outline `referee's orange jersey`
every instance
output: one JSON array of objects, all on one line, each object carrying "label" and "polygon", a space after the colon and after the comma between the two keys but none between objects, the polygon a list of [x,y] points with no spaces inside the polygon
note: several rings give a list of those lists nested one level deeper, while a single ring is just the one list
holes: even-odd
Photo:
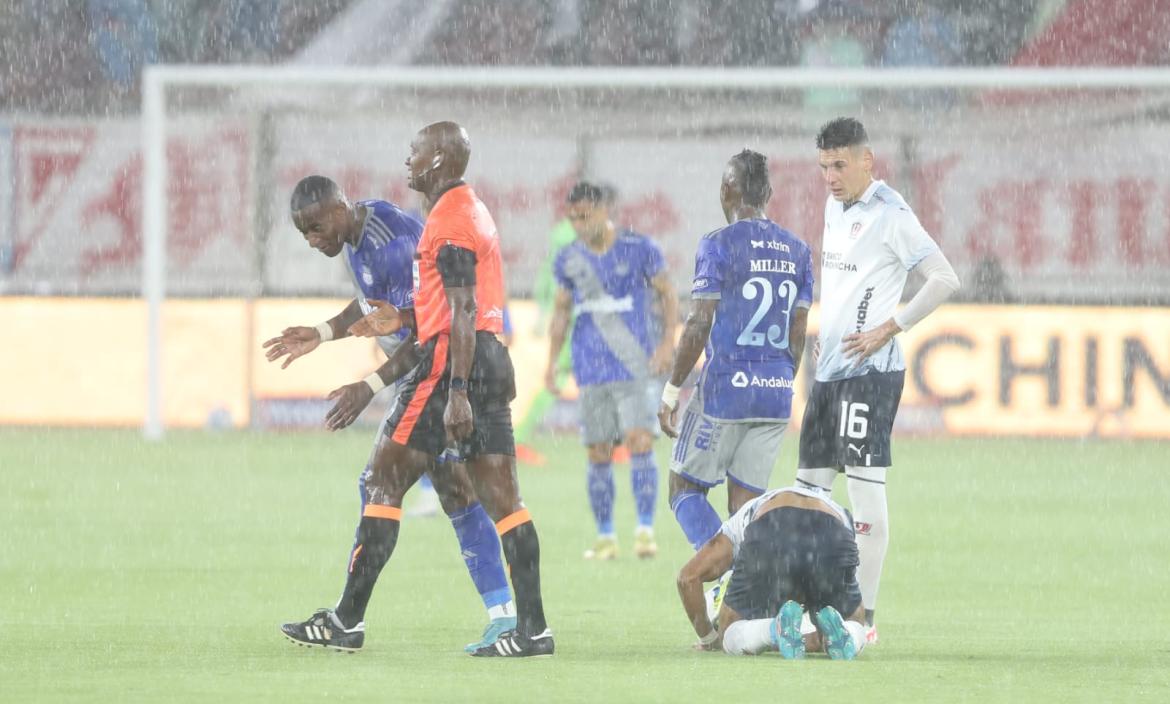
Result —
[{"label": "referee's orange jersey", "polygon": [[416,251],[415,268],[415,313],[419,341],[425,343],[437,335],[450,333],[451,316],[441,276],[437,267],[437,256],[442,247],[450,245],[472,251],[476,258],[476,277],[475,292],[477,307],[475,330],[501,334],[503,329],[504,286],[497,228],[488,210],[469,185],[461,184],[441,194],[428,216]]}]

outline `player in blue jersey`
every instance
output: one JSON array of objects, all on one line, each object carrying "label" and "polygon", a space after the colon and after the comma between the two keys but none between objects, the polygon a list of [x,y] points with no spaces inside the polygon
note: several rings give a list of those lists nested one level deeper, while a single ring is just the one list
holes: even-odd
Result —
[{"label": "player in blue jersey", "polygon": [[[675,440],[671,463],[670,494],[672,511],[695,550],[717,533],[722,522],[706,497],[708,490],[728,478],[728,514],[765,491],[790,416],[793,384],[804,349],[808,309],[812,301],[814,279],[809,246],[764,216],[764,209],[772,193],[765,156],[746,149],[729,160],[720,187],[720,202],[729,225],[705,236],[699,243],[692,289],[693,306],[680,339],[671,377],[664,389],[658,415],[662,430]],[[676,426],[679,388],[705,348],[707,357],[694,394],[687,406],[681,424]]]},{"label": "player in blue jersey", "polygon": [[[677,302],[661,251],[649,238],[631,231],[618,231],[609,218],[607,192],[598,186],[581,181],[568,193],[569,217],[579,237],[560,251],[553,267],[558,287],[551,326],[546,385],[555,395],[557,364],[573,314],[571,352],[573,372],[579,389],[583,439],[588,455],[588,491],[598,533],[594,547],[585,554],[587,559],[609,560],[617,556],[618,546],[613,524],[614,482],[611,462],[615,445],[623,442],[630,453],[632,485],[638,520],[634,543],[635,555],[645,559],[658,553],[652,531],[659,476],[652,449],[656,433],[655,406],[658,385],[650,380],[666,371],[673,347]],[[652,333],[655,302],[660,307],[662,322],[657,337]]]},{"label": "player in blue jersey", "polygon": [[[393,204],[375,199],[350,203],[336,183],[322,176],[310,176],[298,182],[291,199],[292,220],[310,246],[331,258],[343,253],[358,294],[338,315],[314,327],[292,327],[264,343],[270,362],[285,358],[282,368],[316,349],[322,342],[345,337],[360,327],[375,307],[390,305],[406,313],[413,307],[413,259],[423,224]],[[500,557],[500,542],[493,522],[478,500],[462,464],[441,461],[419,469],[435,475],[441,503],[450,518],[471,577],[488,610],[490,622],[482,640],[467,647],[473,650],[493,644],[499,634],[516,626],[515,610]],[[284,624],[281,632],[298,644],[345,650],[359,650],[364,641],[364,615],[378,571],[370,562],[379,545],[388,541],[375,539],[389,531],[396,537],[401,508],[370,503],[366,486],[375,465],[376,446],[358,482],[363,514],[348,563],[346,590],[335,608],[321,610],[304,623]],[[405,325],[400,331],[376,338],[389,360],[363,380],[337,388],[328,397],[337,402],[326,416],[326,426],[333,431],[348,427],[382,388],[392,386],[417,364],[411,349],[414,336]]]}]

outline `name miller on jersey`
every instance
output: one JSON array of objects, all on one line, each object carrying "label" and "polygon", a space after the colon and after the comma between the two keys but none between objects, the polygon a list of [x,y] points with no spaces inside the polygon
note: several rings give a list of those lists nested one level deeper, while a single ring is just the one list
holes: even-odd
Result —
[{"label": "name miller on jersey", "polygon": [[795,262],[787,260],[768,259],[764,260],[758,260],[754,259],[750,261],[750,273],[769,273],[796,274]]}]

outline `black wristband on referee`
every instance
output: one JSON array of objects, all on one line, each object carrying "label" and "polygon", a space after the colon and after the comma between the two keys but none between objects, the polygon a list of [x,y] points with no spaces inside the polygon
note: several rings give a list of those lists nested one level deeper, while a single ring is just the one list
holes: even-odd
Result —
[{"label": "black wristband on referee", "polygon": [[445,287],[450,288],[474,286],[476,282],[476,257],[474,252],[468,249],[451,245],[445,245],[440,249],[436,258],[436,265]]}]

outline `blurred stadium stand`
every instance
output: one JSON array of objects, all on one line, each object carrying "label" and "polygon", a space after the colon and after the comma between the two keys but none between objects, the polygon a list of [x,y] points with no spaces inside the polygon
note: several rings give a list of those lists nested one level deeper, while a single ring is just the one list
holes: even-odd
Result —
[{"label": "blurred stadium stand", "polygon": [[138,71],[144,63],[249,63],[473,65],[631,65],[798,66],[805,51],[829,29],[847,38],[863,65],[1164,65],[1170,62],[1170,16],[1161,0],[989,0],[977,3],[948,0],[863,2],[859,0],[745,0],[717,3],[694,0],[439,0],[423,5],[392,0],[214,0],[192,3],[163,0],[16,0],[0,4],[0,58],[10,74],[0,86],[0,110],[10,113],[125,114],[138,110]]}]

